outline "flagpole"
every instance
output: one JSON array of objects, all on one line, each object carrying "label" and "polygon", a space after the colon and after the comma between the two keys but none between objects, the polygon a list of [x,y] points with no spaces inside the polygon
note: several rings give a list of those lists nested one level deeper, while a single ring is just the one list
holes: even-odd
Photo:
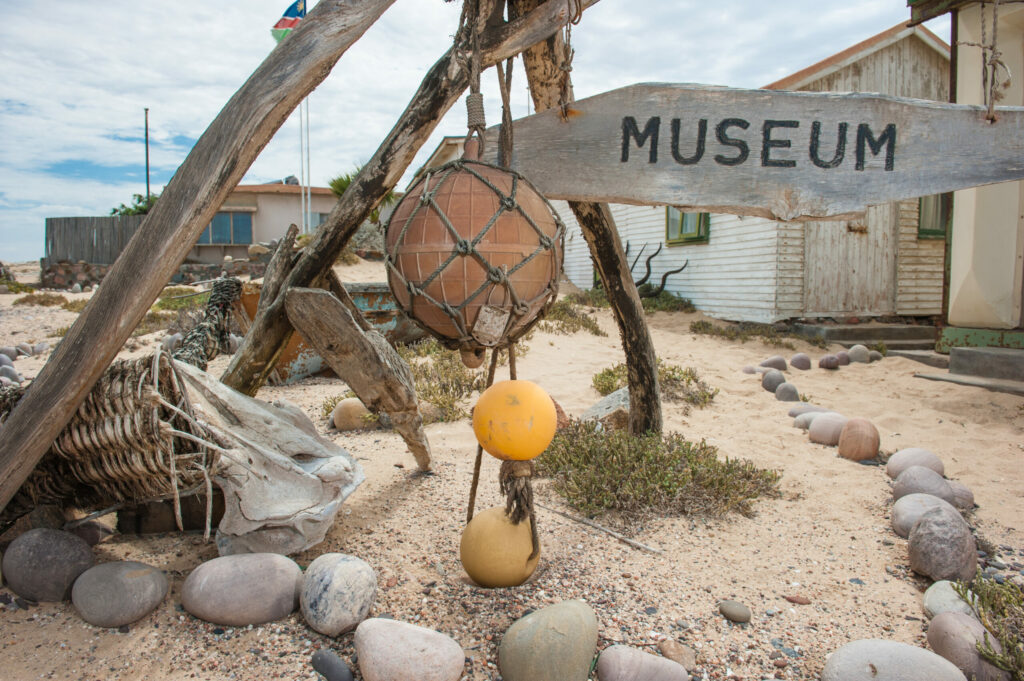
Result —
[{"label": "flagpole", "polygon": [[305,137],[306,150],[305,148],[306,172],[307,185],[306,208],[308,214],[307,221],[307,225],[311,232],[313,231],[312,193],[311,164],[310,133],[310,121],[309,100],[308,95],[304,100],[306,112]]}]

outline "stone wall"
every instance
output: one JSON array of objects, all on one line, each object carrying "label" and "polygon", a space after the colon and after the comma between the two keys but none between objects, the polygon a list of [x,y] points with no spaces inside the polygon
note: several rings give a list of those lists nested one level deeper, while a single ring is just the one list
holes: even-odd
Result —
[{"label": "stone wall", "polygon": [[[60,262],[47,265],[41,262],[41,288],[64,290],[69,289],[77,283],[83,288],[99,284],[112,266],[91,264],[80,261],[76,263]],[[262,277],[266,269],[266,262],[242,260],[236,260],[213,264],[183,264],[171,278],[170,283],[179,284],[188,284],[218,278],[223,271],[229,276],[252,279]]]}]

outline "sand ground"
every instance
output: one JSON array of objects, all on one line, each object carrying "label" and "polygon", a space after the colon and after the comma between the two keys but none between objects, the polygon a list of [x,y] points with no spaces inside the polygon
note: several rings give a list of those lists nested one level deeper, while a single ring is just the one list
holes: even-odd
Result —
[{"label": "sand ground", "polygon": [[[741,368],[772,355],[794,353],[753,341],[744,344],[691,334],[688,326],[700,314],[654,313],[648,319],[660,358],[697,369],[703,379],[721,390],[710,407],[689,412],[665,402],[665,428],[716,445],[721,456],[747,459],[782,472],[782,498],[756,501],[756,516],[711,521],[686,517],[658,519],[639,529],[634,538],[664,552],[646,553],[546,510],[538,510],[542,555],[536,575],[521,588],[489,591],[470,585],[459,563],[458,552],[476,445],[468,420],[428,426],[437,475],[416,476],[414,461],[394,432],[338,433],[319,415],[323,401],[346,390],[340,379],[319,377],[261,391],[261,399],[286,398],[304,409],[325,433],[360,461],[368,479],[348,500],[324,543],[295,557],[303,567],[323,552],[340,551],[362,557],[377,570],[379,589],[373,614],[388,614],[453,635],[470,659],[464,679],[497,679],[497,646],[505,629],[526,611],[569,598],[584,598],[598,613],[601,648],[617,641],[655,651],[658,640],[672,637],[698,651],[697,678],[817,679],[827,654],[851,640],[880,637],[925,646],[921,593],[929,582],[909,572],[906,542],[889,530],[890,484],[882,468],[840,460],[832,448],[811,444],[786,414],[792,404],[778,402]],[[168,571],[173,591],[157,611],[122,633],[85,625],[68,602],[0,612],[3,679],[317,679],[308,662],[312,651],[329,646],[351,661],[352,634],[333,639],[312,632],[297,613],[284,621],[256,627],[224,628],[196,620],[179,608],[181,582],[198,563],[216,556],[216,548],[199,536],[172,534],[145,537],[115,536],[95,548],[99,560],[138,559]],[[879,429],[885,454],[910,446],[930,448],[945,461],[947,476],[972,488],[979,508],[969,517],[978,534],[1012,560],[1024,563],[1024,398],[913,377],[922,365],[898,357],[847,367],[837,372],[789,370],[790,378],[814,403],[872,421]],[[580,414],[600,397],[591,385],[592,374],[624,359],[614,323],[607,309],[594,312],[608,336],[535,334],[518,366],[519,376],[539,382],[570,414]],[[57,309],[11,305],[18,295],[0,296],[0,345],[55,339],[53,332],[74,322],[75,314]],[[498,462],[485,456],[478,509],[499,504]],[[730,625],[716,611],[721,599],[740,600],[754,611],[749,626]],[[338,271],[348,281],[382,281],[380,264],[364,263]],[[544,482],[538,485],[539,502],[547,507],[570,510]],[[21,358],[16,367],[29,378],[35,375],[46,359]],[[156,334],[138,339],[135,353],[149,351],[160,340]],[[817,359],[824,351],[797,341],[797,349]],[[209,369],[218,376],[229,360],[221,357]],[[32,265],[16,268],[19,278],[32,277]],[[805,596],[811,604],[794,605],[785,596]]]}]

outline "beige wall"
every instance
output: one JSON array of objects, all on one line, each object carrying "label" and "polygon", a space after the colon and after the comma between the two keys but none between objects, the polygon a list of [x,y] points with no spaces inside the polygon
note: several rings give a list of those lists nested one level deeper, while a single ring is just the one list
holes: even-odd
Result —
[{"label": "beige wall", "polygon": [[[1014,328],[1022,326],[1022,294],[1024,290],[1024,182],[1010,182],[955,192],[949,297],[949,323],[956,326],[991,328]],[[997,46],[1012,75],[1011,85],[998,105],[1024,106],[1024,7],[1014,4],[1001,7]],[[982,104],[981,69],[981,49],[961,44],[958,51],[957,98],[958,103]],[[962,9],[959,16],[959,41],[964,42],[982,42],[979,4]],[[990,9],[986,7],[986,20],[991,19]]]},{"label": "beige wall", "polygon": [[[255,242],[268,242],[283,236],[291,223],[301,226],[301,217],[300,196],[296,194],[258,194],[257,199],[257,211],[254,217],[253,236]],[[318,224],[318,214],[330,212],[338,201],[334,195],[315,195],[311,197],[311,209],[314,226]]]}]

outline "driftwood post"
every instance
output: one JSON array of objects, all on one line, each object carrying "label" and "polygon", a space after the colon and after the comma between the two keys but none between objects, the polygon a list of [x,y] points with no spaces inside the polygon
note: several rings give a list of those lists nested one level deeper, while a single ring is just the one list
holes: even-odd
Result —
[{"label": "driftwood post", "polygon": [[84,310],[5,423],[0,444],[0,508],[5,507],[133,331],[230,192],[235,187],[263,147],[302,99],[325,78],[338,59],[394,1],[390,0],[323,0],[269,56],[228,102],[198,141],[105,279],[88,307]]},{"label": "driftwood post", "polygon": [[[619,330],[626,359],[630,406],[629,431],[636,435],[663,430],[656,355],[639,296],[608,205],[604,203],[569,201],[569,205],[575,216],[587,243],[610,302]],[[563,38],[559,33],[523,52],[524,65],[536,112],[560,106],[563,73],[567,79]],[[534,8],[538,0],[510,0],[510,15],[521,14]],[[571,82],[566,95],[571,101]]]},{"label": "driftwood post", "polygon": [[[292,287],[308,287],[330,268],[335,259],[370,212],[395,185],[443,116],[458,99],[470,83],[466,54],[459,54],[453,46],[428,72],[406,109],[370,161],[362,167],[292,269],[283,290]],[[274,360],[293,331],[285,313],[285,296],[279,294],[275,301],[258,313],[249,332],[221,380],[241,392],[254,396],[273,368]],[[483,68],[516,54],[553,34],[569,20],[567,4],[561,0],[548,0],[523,16],[483,35],[481,41]],[[599,0],[583,0],[583,7],[595,4]]]}]

